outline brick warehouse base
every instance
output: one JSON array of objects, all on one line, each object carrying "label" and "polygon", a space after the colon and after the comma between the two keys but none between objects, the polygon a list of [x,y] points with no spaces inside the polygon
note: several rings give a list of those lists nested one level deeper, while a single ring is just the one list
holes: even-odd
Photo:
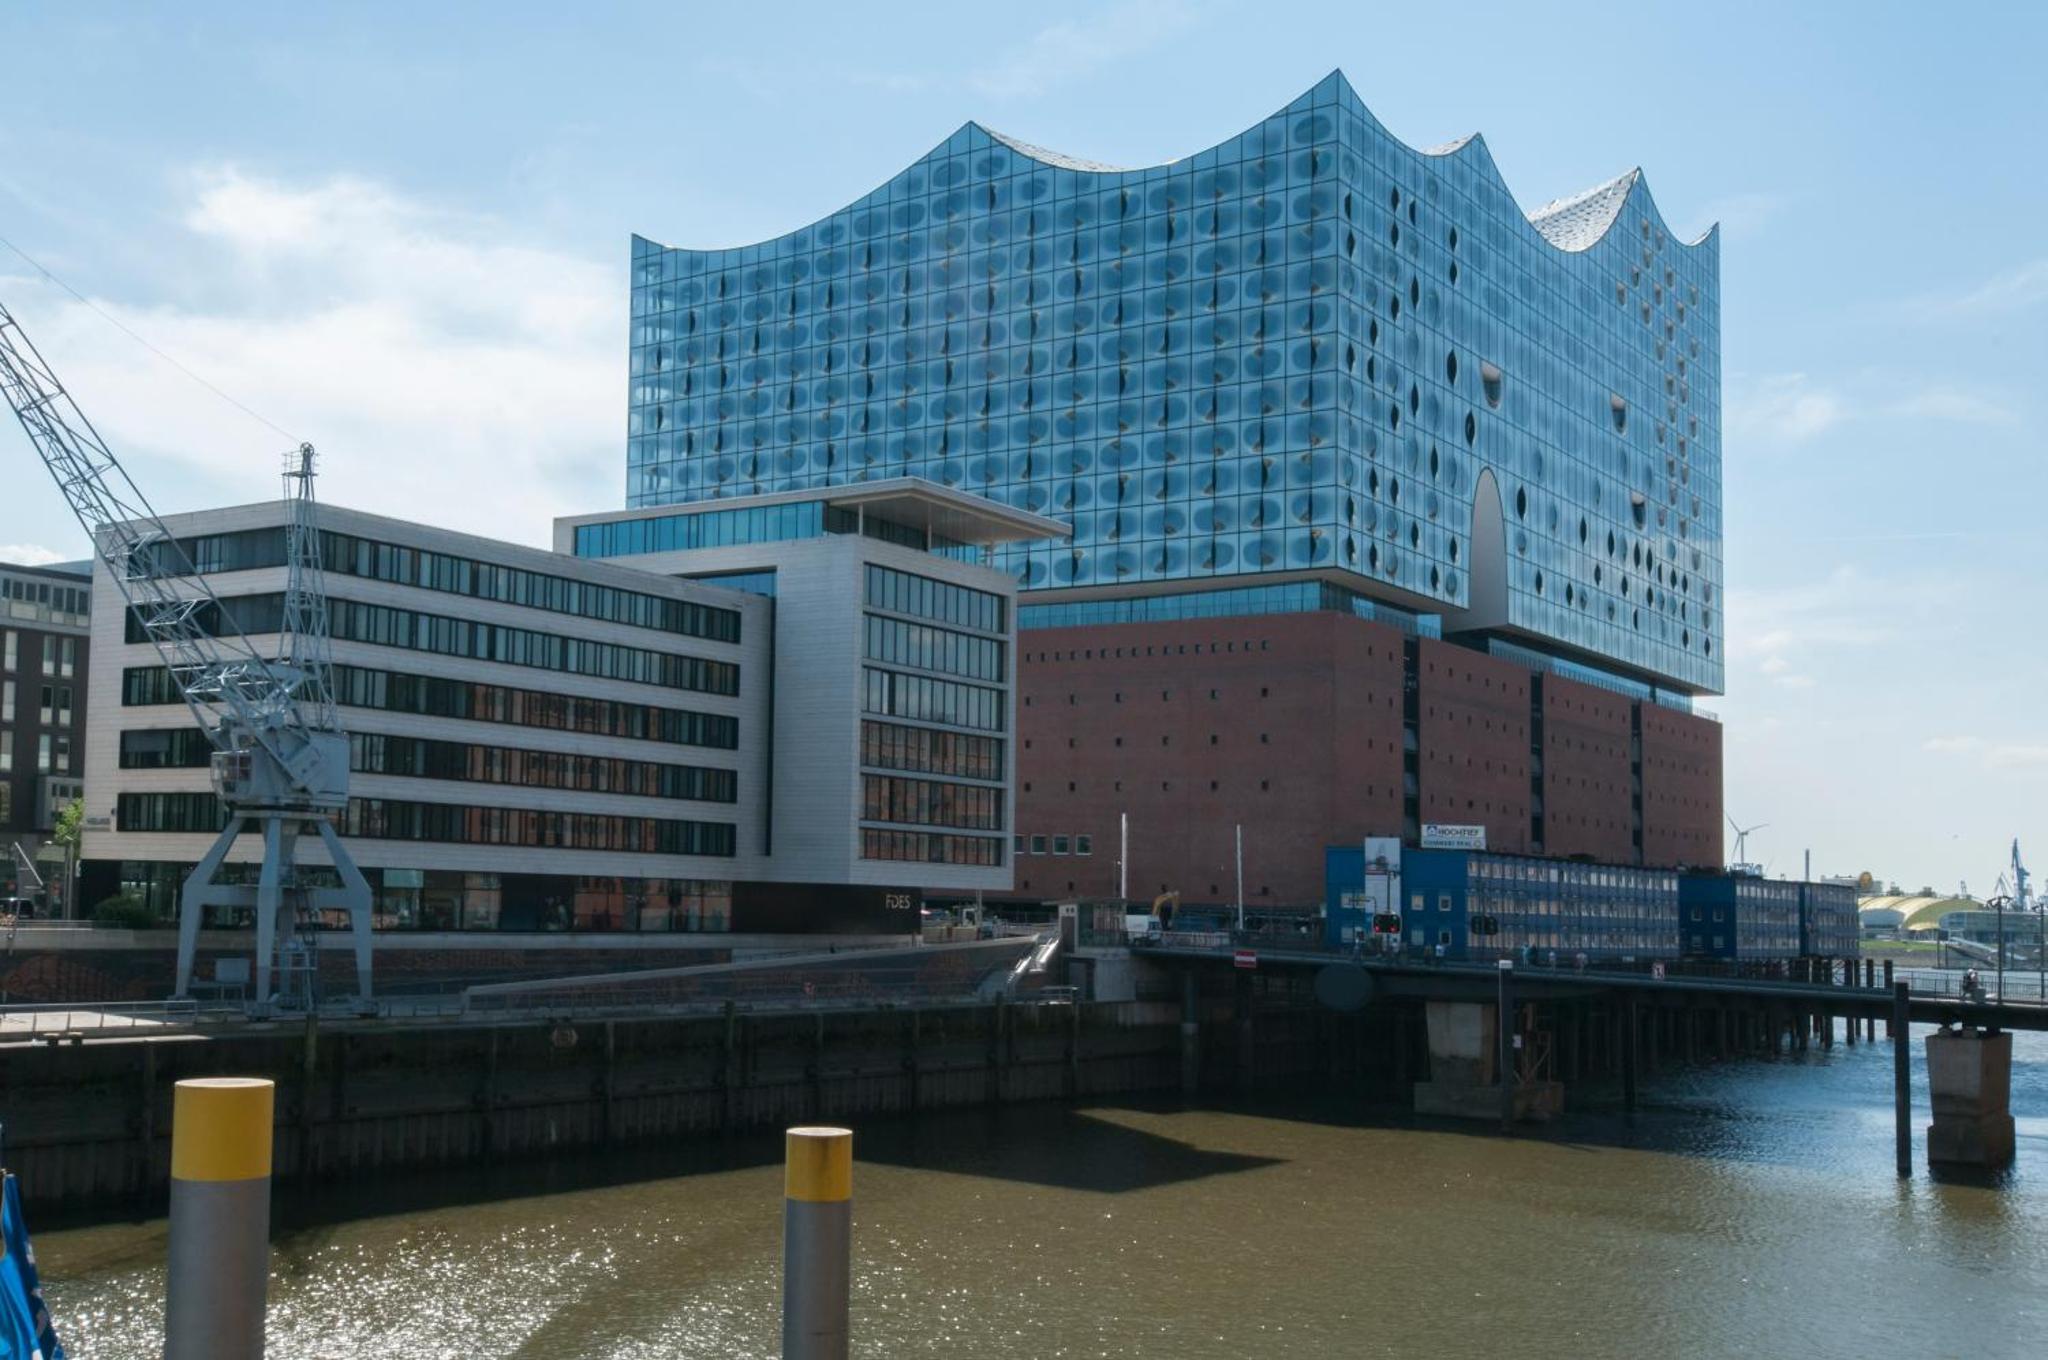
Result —
[{"label": "brick warehouse base", "polygon": [[1323,899],[1323,848],[1373,835],[1412,837],[1419,821],[1484,824],[1490,848],[1655,864],[1718,864],[1721,856],[1721,730],[1716,722],[1431,638],[1412,638],[1390,624],[1327,611],[1022,631],[1019,636],[1017,895],[1031,899],[1116,896],[1119,814],[1130,825],[1130,896],[1178,890],[1189,903],[1235,900],[1234,831],[1243,826],[1246,904],[1300,907]]}]

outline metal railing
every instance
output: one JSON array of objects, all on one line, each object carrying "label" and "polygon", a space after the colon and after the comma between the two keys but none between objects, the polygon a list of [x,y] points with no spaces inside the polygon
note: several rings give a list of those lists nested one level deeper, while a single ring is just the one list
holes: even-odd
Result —
[{"label": "metal railing", "polygon": [[[2048,999],[2048,990],[2044,990],[2040,973],[2034,970],[2021,971],[2008,967],[2003,978],[2003,997],[1999,975],[1994,968],[1978,967],[1975,971],[1979,997],[1986,1001],[2041,1002]],[[1900,968],[1895,970],[1895,977],[1907,982],[1915,995],[1965,997],[1967,969]]]},{"label": "metal railing", "polygon": [[188,1030],[204,1023],[242,1019],[244,1012],[241,1007],[184,1000],[64,1004],[0,1005],[0,1042],[128,1036],[151,1032]]}]

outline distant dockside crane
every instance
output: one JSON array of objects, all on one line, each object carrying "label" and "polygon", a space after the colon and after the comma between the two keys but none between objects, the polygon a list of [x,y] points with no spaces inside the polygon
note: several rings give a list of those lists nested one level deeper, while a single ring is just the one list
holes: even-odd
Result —
[{"label": "distant dockside crane", "polygon": [[[349,745],[331,689],[327,606],[316,517],[314,449],[306,443],[286,455],[287,583],[274,658],[254,647],[5,306],[0,304],[0,389],[95,549],[96,555],[127,604],[127,629],[147,635],[210,744],[212,784],[225,809],[225,827],[183,886],[174,996],[188,996],[200,928],[209,905],[253,910],[256,938],[252,1006],[262,1012],[312,1006],[314,941],[305,937],[323,910],[346,910],[352,935],[359,1009],[372,1007],[371,902],[367,883],[331,823],[348,805]],[[255,885],[219,881],[228,853],[243,833],[259,834],[264,852]],[[298,857],[303,837],[324,844],[340,886],[316,885]]]}]

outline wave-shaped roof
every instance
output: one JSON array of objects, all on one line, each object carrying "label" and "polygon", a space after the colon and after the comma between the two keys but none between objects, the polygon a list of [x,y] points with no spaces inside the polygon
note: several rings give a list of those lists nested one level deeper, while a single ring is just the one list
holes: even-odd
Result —
[{"label": "wave-shaped roof", "polygon": [[1528,220],[1552,244],[1565,251],[1581,251],[1596,243],[1607,231],[1621,212],[1630,193],[1641,178],[1640,169],[1634,169],[1606,183],[1572,196],[1555,200],[1527,213]]},{"label": "wave-shaped roof", "polygon": [[[1581,253],[1599,243],[1621,217],[1628,203],[1640,192],[1640,210],[1676,241],[1656,206],[1640,167],[1585,191],[1551,201],[1531,211],[1520,210],[1538,237],[1562,252]],[[1341,70],[1336,70],[1281,110],[1281,114],[1296,114],[1342,102],[1361,114],[1375,131],[1414,155],[1465,162],[1491,180],[1495,191],[1519,209],[1481,134],[1473,133],[1421,151],[1393,136],[1367,108]],[[1206,152],[1145,167],[1123,167],[1059,152],[1008,135],[971,120],[936,150],[934,156],[982,137],[1046,167],[1080,173],[1112,175],[1140,174],[1193,160],[1199,165]],[[1703,245],[1715,232],[1711,226],[1694,241],[1678,243],[1691,246]]]},{"label": "wave-shaped roof", "polygon": [[971,125],[978,127],[993,140],[1023,155],[1058,168],[1095,173],[1126,173],[1130,167],[1122,167],[1071,156],[1035,145],[1007,135],[976,122]]},{"label": "wave-shaped roof", "polygon": [[[1543,238],[1560,250],[1580,253],[1597,243],[1619,218],[1631,193],[1644,181],[1639,167],[1592,188],[1551,201],[1523,214]],[[1128,173],[1133,167],[1116,166],[1055,151],[1009,136],[975,122],[969,125],[979,129],[991,139],[1027,157],[1056,168],[1095,173]],[[1481,134],[1473,133],[1422,150],[1422,154],[1434,157],[1454,157],[1473,150],[1499,178]],[[1359,98],[1340,69],[1315,88],[1335,81],[1353,101]],[[1712,234],[1712,228],[1689,244],[1698,244]],[[1299,106],[1315,93],[1314,89],[1293,104]]]}]

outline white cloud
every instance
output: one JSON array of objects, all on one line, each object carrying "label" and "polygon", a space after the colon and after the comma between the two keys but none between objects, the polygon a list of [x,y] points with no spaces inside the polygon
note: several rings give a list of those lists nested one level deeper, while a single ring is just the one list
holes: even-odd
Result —
[{"label": "white cloud", "polygon": [[1848,413],[1845,403],[1834,391],[1816,384],[1805,373],[1785,373],[1750,379],[1732,378],[1726,398],[1728,430],[1735,440],[1779,444],[1802,443],[1815,437],[1843,421]]},{"label": "white cloud", "polygon": [[1993,397],[1983,392],[1947,384],[1936,383],[1907,393],[1886,405],[1883,410],[1890,415],[1952,423],[2006,425],[2014,423],[2015,415],[2008,407]]},{"label": "white cloud", "polygon": [[1853,567],[1842,567],[1815,581],[1776,589],[1731,592],[1728,607],[1728,649],[1735,660],[1754,659],[1764,674],[1777,675],[1791,670],[1785,654],[1802,647],[1869,647],[1897,637],[1896,617],[1887,610],[1900,604],[1894,585],[1881,584]]},{"label": "white cloud", "polygon": [[1970,313],[1980,313],[2022,310],[2048,301],[2048,259],[2036,259],[1998,276],[1962,296],[1936,305],[1939,310]]},{"label": "white cloud", "polygon": [[1042,28],[995,62],[968,74],[967,86],[986,97],[1005,99],[1037,96],[1110,63],[1142,53],[1195,22],[1195,7],[1177,0],[1124,0],[1101,7],[1086,18],[1062,21]]},{"label": "white cloud", "polygon": [[1952,424],[2009,425],[2018,419],[2008,401],[1986,389],[1945,381],[1909,385],[1879,374],[1864,374],[1852,383],[1824,383],[1797,372],[1760,376],[1732,375],[1726,393],[1726,423],[1731,443],[1781,447],[1805,443],[1839,426],[1868,420],[1905,418]]},{"label": "white cloud", "polygon": [[28,566],[40,566],[64,560],[63,554],[48,548],[34,544],[19,543],[15,544],[0,544],[0,562]]},{"label": "white cloud", "polygon": [[1980,756],[1982,766],[1989,769],[2023,769],[2048,767],[2048,744],[2023,742],[1994,743],[1973,735],[1931,738],[1922,743],[1922,749],[1931,753],[1960,756]]},{"label": "white cloud", "polygon": [[[615,267],[515,241],[502,223],[438,209],[370,181],[342,175],[311,184],[279,183],[226,167],[196,177],[183,223],[188,236],[165,244],[184,272],[181,304],[139,308],[102,298],[97,305],[207,379],[321,449],[323,500],[526,542],[546,543],[552,514],[616,504],[622,489],[626,280]],[[283,441],[120,335],[81,305],[35,280],[8,280],[17,312],[92,419],[162,511],[275,498]]]}]

